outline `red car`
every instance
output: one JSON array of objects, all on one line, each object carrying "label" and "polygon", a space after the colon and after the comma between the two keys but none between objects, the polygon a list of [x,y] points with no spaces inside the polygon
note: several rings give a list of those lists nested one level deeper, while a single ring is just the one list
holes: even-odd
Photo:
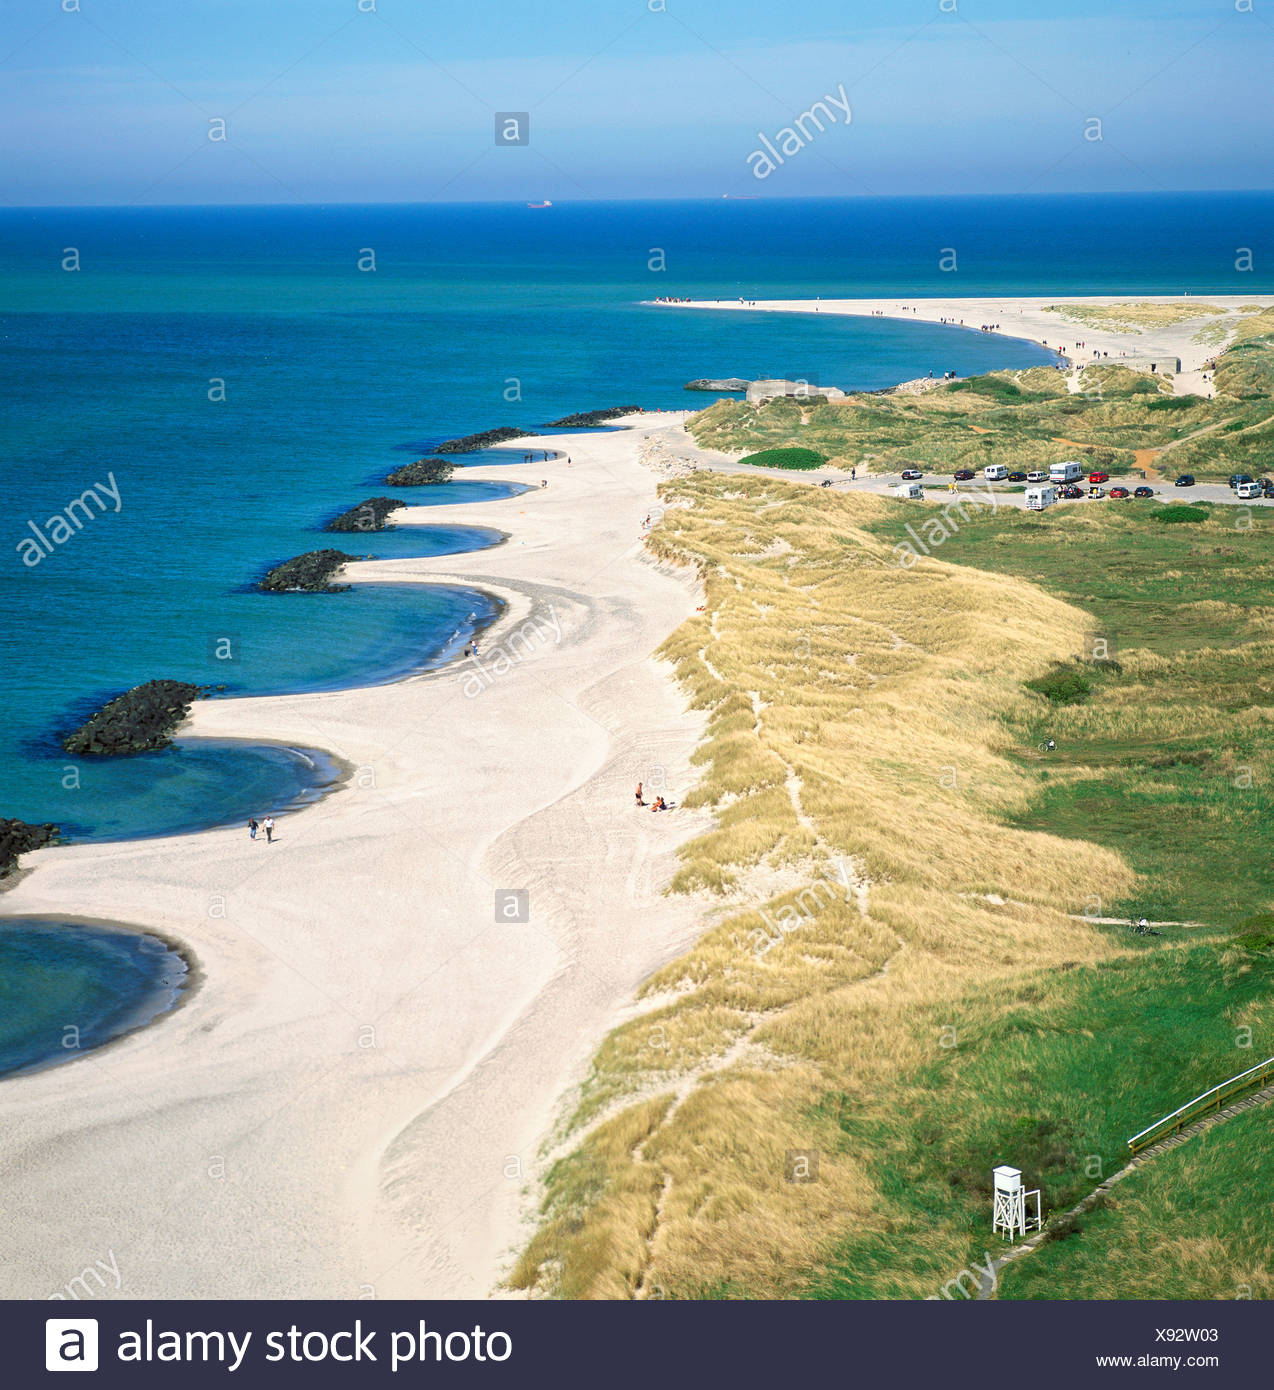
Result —
[{"label": "red car", "polygon": [[1101,471],[1095,471],[1089,474],[1089,484],[1099,484],[1107,482],[1110,476],[1107,472]]},{"label": "red car", "polygon": [[1109,489],[1109,497],[1114,498],[1126,499],[1132,496],[1128,488],[1120,486],[1116,486]]},{"label": "red car", "polygon": [[955,471],[954,475],[954,479],[958,481],[965,481],[972,480],[975,475],[972,469],[960,469]]}]

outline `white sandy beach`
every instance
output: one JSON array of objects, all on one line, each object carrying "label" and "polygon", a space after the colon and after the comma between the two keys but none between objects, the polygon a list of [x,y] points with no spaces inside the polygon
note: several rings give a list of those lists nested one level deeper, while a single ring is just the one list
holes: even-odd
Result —
[{"label": "white sandy beach", "polygon": [[[482,670],[469,661],[391,685],[291,697],[215,700],[196,705],[188,733],[284,741],[328,749],[356,769],[347,783],[315,806],[281,819],[273,846],[236,829],[130,843],[61,847],[26,856],[26,874],[0,901],[4,913],[88,916],[135,924],[169,936],[193,954],[203,980],[184,1004],[151,1026],[69,1064],[5,1082],[2,1152],[8,1229],[0,1296],[50,1297],[96,1259],[119,1266],[119,1297],[481,1297],[491,1293],[525,1227],[539,1149],[562,1099],[645,975],[685,947],[698,930],[692,904],[662,896],[679,844],[708,824],[703,815],[635,810],[632,789],[639,779],[677,801],[694,780],[688,760],[701,726],[651,652],[698,604],[693,577],[654,566],[638,540],[658,478],[636,461],[639,441],[676,417],[642,416],[635,431],[526,442],[568,449],[573,459],[474,471],[479,476],[552,485],[510,500],[422,509],[410,522],[470,522],[507,531],[505,545],[475,554],[350,566],[351,580],[462,579],[501,595],[510,607],[481,643]],[[498,889],[528,891],[529,922],[496,921]]]},{"label": "white sandy beach", "polygon": [[[918,322],[945,323],[977,331],[986,324],[1000,335],[1032,341],[1065,354],[1077,367],[1096,360],[1095,354],[1107,353],[1106,361],[1128,358],[1153,360],[1162,355],[1181,359],[1181,372],[1174,379],[1175,392],[1208,394],[1203,365],[1223,350],[1245,306],[1274,304],[1274,296],[1199,295],[1198,301],[1223,311],[1135,332],[1091,327],[1049,310],[1054,305],[1108,306],[1141,303],[1189,305],[1191,297],[1129,294],[1120,296],[984,297],[958,298],[767,300],[682,301],[669,307],[728,310],[813,313],[867,317],[880,316]],[[1226,331],[1226,339],[1205,344],[1194,340],[1201,329],[1217,323]],[[945,369],[946,363],[936,363],[935,372]]]}]

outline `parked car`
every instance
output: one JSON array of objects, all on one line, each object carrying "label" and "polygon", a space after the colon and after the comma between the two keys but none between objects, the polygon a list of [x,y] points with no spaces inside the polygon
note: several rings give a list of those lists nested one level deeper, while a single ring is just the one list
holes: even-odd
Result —
[{"label": "parked car", "polygon": [[1083,498],[1085,494],[1083,488],[1074,484],[1069,484],[1062,487],[1059,491],[1060,497],[1072,500]]},{"label": "parked car", "polygon": [[1128,488],[1121,486],[1115,486],[1110,489],[1109,494],[1110,498],[1126,499],[1132,496]]},{"label": "parked car", "polygon": [[1094,499],[1100,499],[1106,496],[1105,490],[1099,486],[1090,486],[1088,496]]},{"label": "parked car", "polygon": [[1140,486],[1135,488],[1133,494],[1134,498],[1148,498],[1154,496],[1153,489],[1148,486]]},{"label": "parked car", "polygon": [[960,469],[955,471],[954,478],[957,481],[965,481],[973,479],[975,475],[972,469]]},{"label": "parked car", "polygon": [[1032,470],[1026,474],[1026,482],[1034,484],[1048,483],[1049,479],[1049,473],[1045,470]]},{"label": "parked car", "polygon": [[1262,483],[1263,493],[1266,498],[1274,497],[1274,481],[1263,478]]},{"label": "parked car", "polygon": [[1183,474],[1177,477],[1173,486],[1180,487],[1195,486],[1195,475]]},{"label": "parked car", "polygon": [[1108,481],[1110,475],[1104,471],[1095,471],[1089,474],[1089,484],[1101,484]]},{"label": "parked car", "polygon": [[1254,481],[1250,475],[1243,474],[1230,475],[1228,482],[1231,488],[1236,489],[1241,484],[1250,483]]},{"label": "parked car", "polygon": [[902,481],[912,481],[919,480],[923,475],[922,470],[916,469],[904,469],[901,474]]},{"label": "parked car", "polygon": [[1026,482],[1028,477],[1027,472],[1019,471],[1012,471],[1007,474],[1007,481],[1012,482]]}]

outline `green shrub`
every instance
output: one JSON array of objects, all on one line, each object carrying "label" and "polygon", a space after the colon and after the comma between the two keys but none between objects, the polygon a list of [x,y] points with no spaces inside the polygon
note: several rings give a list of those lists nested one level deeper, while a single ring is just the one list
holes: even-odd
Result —
[{"label": "green shrub", "polygon": [[1084,700],[1091,692],[1091,682],[1080,668],[1072,664],[1058,664],[1045,674],[1024,683],[1027,688],[1043,695],[1054,703],[1069,704]]},{"label": "green shrub", "polygon": [[812,449],[800,447],[788,447],[763,450],[743,457],[740,462],[750,465],[783,469],[802,470],[813,469],[819,467],[827,462],[827,456]]},{"label": "green shrub", "polygon": [[1274,913],[1265,912],[1256,914],[1243,920],[1234,938],[1235,944],[1249,951],[1258,952],[1265,952],[1274,947]]},{"label": "green shrub", "polygon": [[1166,504],[1153,514],[1156,521],[1166,524],[1195,523],[1203,522],[1209,519],[1209,511],[1202,507],[1188,504]]}]

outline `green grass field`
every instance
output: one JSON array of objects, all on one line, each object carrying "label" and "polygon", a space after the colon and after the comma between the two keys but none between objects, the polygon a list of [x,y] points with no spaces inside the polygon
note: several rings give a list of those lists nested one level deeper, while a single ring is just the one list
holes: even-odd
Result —
[{"label": "green grass field", "polygon": [[1244,1113],[1168,1152],[1117,1185],[1101,1208],[1081,1218],[1076,1229],[1064,1239],[1045,1243],[1035,1254],[1004,1269],[997,1295],[1000,1299],[1269,1299],[1274,1296],[1274,1278],[1269,1261],[1269,1214],[1260,1196],[1268,1179],[1274,1182],[1274,1148],[1269,1141],[1271,1117],[1267,1109]]},{"label": "green grass field", "polygon": [[[915,1297],[917,1275],[931,1279],[933,1291],[997,1246],[990,1233],[991,1168],[1006,1161],[1021,1168],[1028,1186],[1042,1188],[1047,1211],[1062,1212],[1129,1160],[1126,1139],[1179,1104],[1274,1052],[1274,958],[1245,951],[1222,939],[1200,943],[1184,932],[1148,940],[1138,954],[1092,968],[1040,973],[1029,988],[971,996],[960,1006],[915,1019],[918,1031],[955,1040],[932,1064],[908,1077],[883,1115],[829,1094],[822,1104],[837,1117],[847,1150],[871,1153],[879,1187],[891,1200],[889,1228],[856,1236],[810,1282],[806,1295],[825,1298]],[[1040,1274],[1020,1275],[1026,1297],[1156,1297],[1172,1295],[1121,1293],[1116,1271],[1107,1269],[1102,1292],[1084,1290],[1079,1272],[1072,1286],[1060,1289],[1042,1250],[1019,1268],[1044,1260]],[[1234,1163],[1232,1199],[1212,1223],[1216,1231],[1236,1229],[1247,1216],[1240,1163]],[[1083,1247],[1096,1265],[1110,1260],[1099,1228]],[[1217,1297],[1225,1266],[1214,1261],[1208,1273],[1214,1292],[1188,1296]],[[1055,1247],[1079,1250],[1077,1236]],[[1153,1261],[1143,1258],[1143,1271],[1153,1279]]]},{"label": "green grass field", "polygon": [[[916,1089],[928,1098],[898,1136],[855,1134],[853,1143],[883,1145],[906,1175],[898,1195],[915,1190],[917,1231],[964,1167],[985,1186],[990,1165],[1007,1160],[1023,1167],[1057,1210],[1072,1203],[1125,1158],[1121,1140],[1198,1093],[1274,1053],[1271,935],[1259,918],[1274,901],[1274,521],[1221,507],[1198,509],[1202,518],[1164,526],[1153,508],[1084,506],[1031,518],[1019,513],[978,514],[941,546],[940,559],[1028,579],[1093,614],[1093,639],[1106,642],[1109,660],[1077,663],[1091,689],[1072,702],[1029,693],[1005,717],[1005,733],[1038,783],[1031,805],[1006,823],[1115,848],[1138,873],[1141,885],[1130,895],[1075,904],[1078,911],[1206,923],[1204,928],[1169,928],[1135,959],[1087,971],[1079,994],[1074,979],[1041,981],[1042,1001],[1020,1039],[1003,1033],[979,1050],[967,1070],[934,1068]],[[1073,1231],[1008,1269],[998,1296],[1009,1298],[1210,1298],[1274,1296],[1270,1265],[1274,1226],[1248,1199],[1269,1160],[1271,1113],[1259,1110],[1172,1151],[1133,1177]],[[869,1241],[850,1247],[813,1288],[821,1296],[878,1296],[889,1287],[885,1251]],[[924,1142],[921,1126],[940,1134],[942,1116],[962,1115],[999,1090],[1006,1129]],[[968,1204],[969,1262],[989,1248],[987,1191]],[[902,515],[872,527],[878,535],[902,540]],[[958,1273],[934,1260],[935,1289]]]},{"label": "green grass field", "polygon": [[[1204,522],[1165,526],[1156,520],[1156,506],[1082,504],[1033,516],[1009,509],[976,512],[935,553],[938,559],[1025,578],[1093,614],[1091,640],[1109,660],[1084,663],[1092,693],[1063,705],[1024,689],[1021,703],[1005,713],[1006,736],[1038,780],[1033,804],[1013,824],[1104,844],[1119,851],[1140,874],[1143,885],[1133,897],[1105,903],[1103,915],[1131,914],[1232,925],[1274,900],[1274,708],[1274,518],[1251,512],[1249,529],[1235,529],[1236,509],[1211,507]],[[875,525],[875,533],[902,543],[907,513],[899,506],[897,519]],[[1050,738],[1057,749],[1041,755],[1038,745]]]}]

